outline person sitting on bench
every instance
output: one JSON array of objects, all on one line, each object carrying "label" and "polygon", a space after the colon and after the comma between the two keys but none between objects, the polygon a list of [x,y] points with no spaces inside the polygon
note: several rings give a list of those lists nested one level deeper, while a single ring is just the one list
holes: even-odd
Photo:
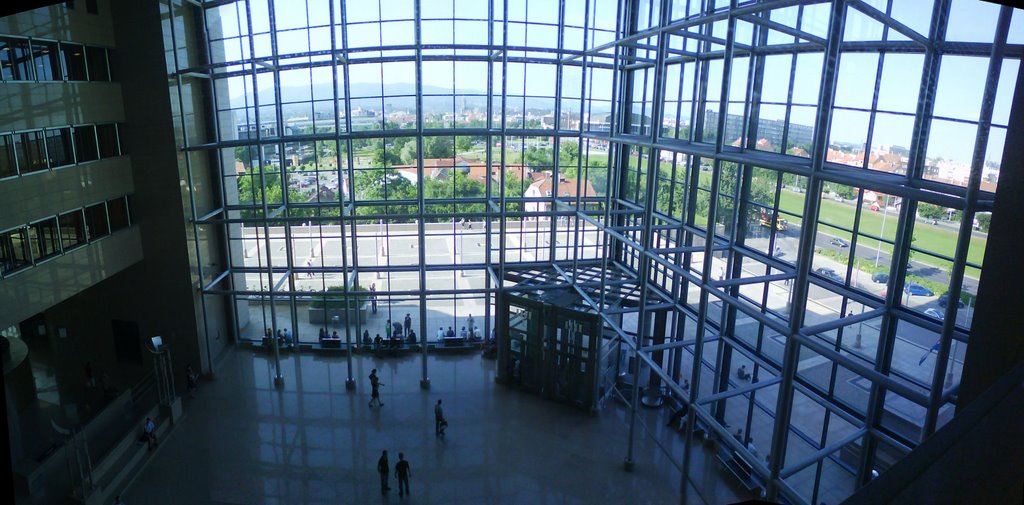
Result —
[{"label": "person sitting on bench", "polygon": [[666,425],[676,430],[680,430],[679,422],[687,415],[689,407],[684,401],[680,399],[680,407],[670,418]]},{"label": "person sitting on bench", "polygon": [[737,377],[742,380],[749,380],[751,376],[751,375],[746,369],[745,365],[741,365],[737,370]]},{"label": "person sitting on bench", "polygon": [[468,334],[467,330],[465,326],[463,326],[460,331],[459,333],[459,337],[464,339],[468,338]]}]

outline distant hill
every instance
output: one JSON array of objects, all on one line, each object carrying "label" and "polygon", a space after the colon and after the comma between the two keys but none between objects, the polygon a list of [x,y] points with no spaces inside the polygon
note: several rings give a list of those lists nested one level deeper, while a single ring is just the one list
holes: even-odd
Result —
[{"label": "distant hill", "polygon": [[[312,89],[304,86],[285,86],[281,88],[281,100],[283,104],[308,100],[312,97],[328,97],[332,95],[332,83],[319,83],[313,85]],[[452,101],[450,89],[426,85],[423,88],[423,106],[425,114],[452,111]],[[415,105],[415,86],[411,83],[398,83],[386,85],[387,101],[389,108],[399,109],[412,109]],[[352,107],[368,106],[377,101],[372,98],[381,96],[381,90],[379,86],[367,83],[352,83],[349,93],[355,102]],[[486,105],[486,91],[480,90],[455,88],[456,98],[460,104],[464,102],[467,109],[484,109]],[[554,98],[536,98],[530,97],[525,100],[526,109],[550,109],[554,102]],[[331,101],[327,100],[314,105],[315,111],[333,111]],[[240,108],[245,106],[244,96],[231,96],[232,108]],[[285,105],[286,112],[290,109],[297,109]],[[602,107],[601,111],[606,112],[608,107]],[[363,98],[367,98],[365,102],[360,103]],[[262,92],[270,92],[265,88]],[[515,105],[510,101],[509,106]]]}]

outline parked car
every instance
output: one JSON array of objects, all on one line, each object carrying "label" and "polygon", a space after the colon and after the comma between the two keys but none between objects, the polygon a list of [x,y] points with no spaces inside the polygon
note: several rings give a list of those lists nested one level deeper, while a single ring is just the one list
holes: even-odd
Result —
[{"label": "parked car", "polygon": [[884,272],[878,272],[873,274],[871,279],[873,283],[883,284],[887,283],[889,279],[889,274]]},{"label": "parked car", "polygon": [[[949,298],[949,293],[944,293],[943,295],[939,296],[938,301],[938,305],[944,309],[948,304]],[[957,308],[963,308],[966,306],[962,300],[957,300]]]},{"label": "parked car", "polygon": [[904,288],[904,292],[912,296],[934,296],[934,293],[929,289],[925,287],[918,284],[912,283],[908,283]]},{"label": "parked car", "polygon": [[837,237],[830,239],[830,244],[842,248],[849,247],[849,243],[843,239]]},{"label": "parked car", "polygon": [[815,269],[815,273],[835,282],[839,283],[843,283],[844,281],[843,277],[836,273],[834,269],[825,267]]},{"label": "parked car", "polygon": [[928,308],[930,309],[925,310],[924,314],[928,316],[936,318],[940,320],[944,320],[944,313],[941,312],[933,308]]}]

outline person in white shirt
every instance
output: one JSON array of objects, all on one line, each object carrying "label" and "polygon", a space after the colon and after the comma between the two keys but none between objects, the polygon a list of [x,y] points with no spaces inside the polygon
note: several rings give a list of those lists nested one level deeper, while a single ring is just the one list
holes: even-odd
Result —
[{"label": "person in white shirt", "polygon": [[443,327],[440,327],[437,333],[437,338],[440,340],[444,338],[445,334]]},{"label": "person in white shirt", "polygon": [[467,319],[467,323],[466,328],[468,328],[469,334],[470,338],[471,337],[475,336],[474,330],[475,326],[475,322],[473,317],[472,314],[469,314]]}]

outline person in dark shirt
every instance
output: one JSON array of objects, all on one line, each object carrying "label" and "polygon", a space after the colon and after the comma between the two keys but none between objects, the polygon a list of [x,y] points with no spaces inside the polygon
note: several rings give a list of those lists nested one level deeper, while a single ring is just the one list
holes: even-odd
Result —
[{"label": "person in dark shirt", "polygon": [[440,398],[435,406],[435,434],[438,436],[444,436],[444,432],[448,424],[444,416],[442,405]]},{"label": "person in dark shirt", "polygon": [[411,315],[407,313],[404,319],[404,330],[406,333],[406,336],[410,330],[411,332],[412,326],[412,322]]},{"label": "person in dark shirt", "polygon": [[446,338],[453,338],[456,336],[454,330],[453,331],[452,327],[449,327],[445,335]]},{"label": "person in dark shirt", "polygon": [[378,461],[377,469],[381,480],[381,489],[383,494],[384,494],[391,489],[388,485],[389,465],[387,452],[385,449]]},{"label": "person in dark shirt", "polygon": [[399,493],[400,497],[409,494],[409,477],[411,476],[411,472],[409,464],[404,458],[404,453],[399,452],[399,460],[396,464],[395,472],[399,487]]},{"label": "person in dark shirt", "polygon": [[381,384],[377,375],[377,370],[373,369],[370,374],[369,378],[371,385],[371,399],[368,406],[372,407],[376,401],[378,406],[383,406],[383,404],[379,398],[379,387],[383,384]]}]

